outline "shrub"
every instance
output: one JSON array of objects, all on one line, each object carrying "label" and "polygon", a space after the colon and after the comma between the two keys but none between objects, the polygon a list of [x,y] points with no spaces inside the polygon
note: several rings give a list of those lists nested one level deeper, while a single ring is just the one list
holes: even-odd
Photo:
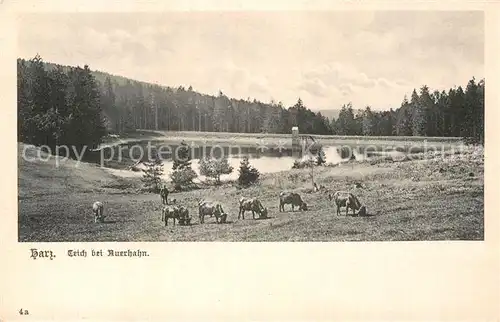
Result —
[{"label": "shrub", "polygon": [[292,164],[292,169],[300,169],[308,167],[311,167],[314,163],[315,162],[311,159],[296,159],[294,162],[293,166]]},{"label": "shrub", "polygon": [[192,184],[193,178],[194,180],[197,176],[196,172],[192,169],[190,167],[186,167],[186,168],[176,170],[171,173],[170,176],[174,185],[174,189],[178,191],[182,190],[184,187],[189,186]]},{"label": "shrub", "polygon": [[324,151],[322,147],[320,147],[318,152],[317,155],[316,163],[318,166],[322,165],[326,163],[326,156]]},{"label": "shrub", "polygon": [[244,157],[244,158],[240,163],[238,182],[240,186],[247,186],[252,184],[258,181],[260,174],[258,170],[250,165],[249,162],[248,157]]},{"label": "shrub", "polygon": [[212,159],[204,158],[199,161],[200,169],[200,174],[205,176],[211,178],[215,179],[217,185],[221,183],[220,178],[221,174],[229,174],[233,172],[233,167],[228,163],[228,159],[225,157],[220,159]]}]

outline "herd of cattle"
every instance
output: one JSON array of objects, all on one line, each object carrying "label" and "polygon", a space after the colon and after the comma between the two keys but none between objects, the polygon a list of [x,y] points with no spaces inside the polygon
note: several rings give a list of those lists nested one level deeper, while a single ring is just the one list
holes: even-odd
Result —
[{"label": "herd of cattle", "polygon": [[[169,201],[168,198],[169,191],[165,185],[160,190],[160,195],[163,206],[161,210],[161,220],[168,227],[168,219],[172,218],[175,227],[176,220],[181,225],[189,225],[192,219],[187,208],[181,205],[177,205],[175,199]],[[357,210],[360,217],[366,215],[366,207],[361,204],[359,200],[353,193],[344,191],[338,191],[334,193],[328,193],[328,198],[335,203],[337,210],[337,215],[340,215],[340,208],[345,207],[347,217],[350,208],[354,214]],[[226,223],[228,215],[224,211],[222,205],[218,202],[206,200],[199,200],[198,205],[199,224],[204,224],[206,216],[215,217],[216,223]],[[239,210],[238,219],[245,219],[245,212],[251,211],[253,219],[262,219],[268,217],[268,211],[257,198],[240,197],[239,202]],[[279,212],[285,211],[284,206],[290,205],[293,212],[297,206],[300,211],[308,210],[307,204],[298,193],[281,191],[279,195]],[[102,202],[96,201],[93,205],[94,222],[102,222],[104,219],[104,207]]]}]

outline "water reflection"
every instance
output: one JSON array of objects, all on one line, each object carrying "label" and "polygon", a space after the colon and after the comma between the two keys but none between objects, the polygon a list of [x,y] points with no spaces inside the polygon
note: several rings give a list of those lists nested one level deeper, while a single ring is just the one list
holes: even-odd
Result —
[{"label": "water reflection", "polygon": [[[201,180],[207,179],[199,174],[199,159],[206,157],[219,158],[223,156],[228,158],[228,162],[234,169],[231,174],[221,176],[221,180],[235,180],[239,175],[238,171],[241,161],[246,155],[249,159],[250,164],[262,173],[272,173],[290,170],[300,154],[293,151],[290,146],[278,146],[270,144],[266,146],[238,146],[226,144],[206,146],[188,144],[189,149],[192,160],[191,164],[194,171],[199,175]],[[423,152],[425,148],[421,146],[411,146],[407,143],[396,146],[385,144],[370,145],[366,144],[359,144],[353,145],[345,144],[322,146],[325,155],[326,163],[338,164],[353,158],[360,161],[370,157],[388,155],[395,159],[408,154]],[[150,142],[130,142],[107,149],[104,154],[106,160],[118,160],[120,156],[136,161],[140,160],[146,161],[159,152],[164,164],[164,179],[169,181],[173,163],[172,159],[177,155],[180,145],[167,145],[159,140]],[[142,171],[124,174],[119,169],[120,175],[142,175]],[[438,150],[447,150],[451,146],[435,145]],[[307,148],[301,151],[307,154]],[[138,168],[143,168],[141,163]]]},{"label": "water reflection", "polygon": [[[244,156],[248,156],[251,165],[262,173],[274,173],[291,169],[296,158],[292,156],[291,150],[284,150],[279,153],[275,151],[257,152],[255,148],[250,148],[241,153],[229,154],[228,162],[233,168],[233,173],[226,175],[221,175],[221,180],[236,180],[239,175],[239,171],[240,163]],[[340,148],[331,146],[329,147],[323,147],[327,164],[328,163],[338,164],[349,160],[349,154],[347,154]],[[364,151],[364,153],[356,149],[352,151],[357,160],[362,160],[367,157],[385,154],[395,155],[404,154],[403,152],[393,151],[383,152],[385,151],[376,151],[372,152]],[[194,181],[205,181],[207,178],[201,175],[199,169],[199,160],[204,154],[197,151],[194,158],[191,163],[193,170],[197,173],[200,178]],[[170,182],[170,174],[172,171],[173,160],[163,160],[164,170],[163,178]],[[215,149],[213,154],[217,157],[221,156],[219,149]],[[140,164],[138,167],[143,168]],[[229,149],[224,154],[228,153]]]}]

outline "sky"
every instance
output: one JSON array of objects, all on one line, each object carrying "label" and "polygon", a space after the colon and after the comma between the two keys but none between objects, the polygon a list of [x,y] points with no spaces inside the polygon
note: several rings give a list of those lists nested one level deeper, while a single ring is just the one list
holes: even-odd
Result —
[{"label": "sky", "polygon": [[351,101],[355,109],[370,106],[376,111],[399,107],[405,95],[411,96],[412,89],[426,85],[432,90],[445,90],[455,86],[464,86],[473,76],[477,79],[484,78],[484,14],[480,11],[301,11],[288,12],[205,12],[129,13],[39,13],[20,15],[18,19],[18,57],[29,59],[40,53],[43,60],[65,65],[89,65],[90,69],[173,87],[184,86],[206,94],[217,94],[220,90],[229,97],[256,99],[263,102],[282,101],[286,107],[293,105],[299,97],[309,109],[337,109]]}]

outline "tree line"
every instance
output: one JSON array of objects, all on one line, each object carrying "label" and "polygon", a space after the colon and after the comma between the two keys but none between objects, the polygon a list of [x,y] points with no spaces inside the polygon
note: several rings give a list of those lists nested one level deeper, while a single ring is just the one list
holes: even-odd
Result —
[{"label": "tree line", "polygon": [[[229,98],[222,92],[215,96],[198,93],[191,86],[186,89],[181,85],[177,89],[123,79],[121,82],[112,76],[101,73],[102,84],[101,91],[104,98],[103,108],[109,120],[115,120],[108,126],[114,131],[120,132],[138,129],[151,129],[179,131],[237,132],[242,133],[290,133],[293,126],[298,126],[300,133],[328,135],[401,136],[424,136],[465,137],[477,142],[484,142],[484,78],[478,82],[473,78],[467,82],[465,90],[460,86],[444,91],[432,91],[425,85],[412,91],[410,100],[405,96],[399,108],[386,111],[374,111],[368,106],[363,109],[354,109],[351,103],[342,106],[339,116],[330,120],[318,112],[314,112],[307,108],[299,97],[293,106],[285,108],[282,102],[263,103],[255,99],[239,99]],[[158,113],[158,125],[155,121]]]},{"label": "tree line", "polygon": [[88,66],[63,69],[59,67],[48,70],[39,55],[29,61],[17,60],[18,124],[18,141],[41,146],[48,146],[54,153],[56,146],[66,145],[74,148],[68,151],[72,155],[80,153],[86,149],[96,148],[101,142],[102,138],[106,133],[105,122],[101,108],[99,87]]},{"label": "tree line", "polygon": [[118,81],[111,76],[106,75],[102,83],[101,90],[103,111],[109,121],[108,127],[111,131],[120,132],[133,131],[137,129],[176,131],[231,132],[246,133],[290,133],[293,126],[297,126],[305,133],[327,134],[331,133],[328,119],[319,113],[315,113],[305,107],[300,99],[295,105],[286,109],[281,102],[264,103],[254,99],[236,99],[227,97],[221,90],[217,96],[198,93],[190,86],[186,89],[182,85],[177,88],[166,87],[138,82],[127,79],[122,82]]},{"label": "tree line", "polygon": [[425,85],[418,90],[414,89],[409,100],[405,96],[399,108],[386,111],[374,111],[368,106],[363,109],[354,109],[351,103],[343,105],[338,118],[330,120],[320,113],[311,111],[299,97],[296,104],[287,108],[280,102],[263,103],[255,99],[239,99],[229,98],[221,91],[216,95],[209,95],[196,92],[191,86],[174,88],[136,81],[98,71],[91,71],[87,65],[83,68],[63,66],[46,63],[38,55],[30,60],[18,59],[18,139],[24,142],[50,146],[65,144],[96,146],[107,132],[122,133],[141,129],[175,131],[193,131],[259,133],[290,133],[293,126],[298,126],[300,133],[329,135],[402,136],[461,136],[476,142],[484,142],[484,78],[478,82],[473,78],[466,84],[465,91],[461,86],[444,91],[432,91]]},{"label": "tree line", "polygon": [[414,88],[409,101],[405,95],[400,108],[395,110],[383,111],[372,111],[370,107],[354,112],[352,105],[348,104],[343,106],[337,119],[332,121],[331,127],[333,134],[346,135],[387,136],[418,136],[441,137],[464,137],[473,142],[484,143],[484,93],[485,83],[484,78],[478,82],[473,78],[467,82],[465,90],[460,86],[444,91],[431,91],[426,85],[422,86],[418,92]]}]

